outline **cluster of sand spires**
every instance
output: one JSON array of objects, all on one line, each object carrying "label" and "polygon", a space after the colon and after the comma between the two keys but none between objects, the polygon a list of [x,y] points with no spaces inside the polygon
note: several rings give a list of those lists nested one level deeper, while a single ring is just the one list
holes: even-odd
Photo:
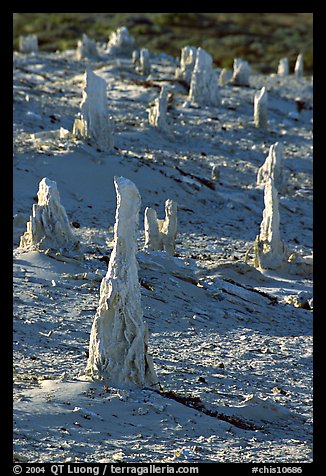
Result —
[{"label": "cluster of sand spires", "polygon": [[[114,247],[110,257],[107,273],[101,283],[99,303],[91,332],[88,361],[86,371],[92,378],[99,378],[119,386],[156,386],[158,382],[151,357],[148,352],[148,331],[143,317],[137,267],[137,234],[141,197],[135,184],[127,178],[115,177],[117,201],[114,234]],[[257,173],[257,187],[264,187],[264,211],[259,233],[254,244],[255,257],[254,266],[261,270],[283,269],[295,265],[297,271],[311,269],[311,257],[296,257],[282,241],[280,235],[279,194],[285,194],[287,189],[287,171],[283,168],[282,145],[277,142],[270,146],[268,157]],[[56,183],[44,177],[39,185],[38,203],[33,206],[32,215],[20,243],[20,250],[35,249],[40,252],[49,249],[67,252],[71,251],[78,252],[79,244],[70,226],[66,211],[62,205]],[[185,82],[189,88],[188,101],[199,106],[216,107],[220,105],[219,85],[231,83],[238,86],[249,86],[250,70],[248,63],[238,58],[234,60],[234,70],[232,76],[223,69],[219,78],[213,66],[212,58],[204,49],[186,46],[182,49],[180,65],[176,71],[176,78]],[[75,120],[71,134],[72,138],[86,140],[101,151],[108,152],[113,150],[113,127],[107,106],[106,81],[87,68],[85,74],[85,82],[79,116]],[[144,212],[145,250],[159,250],[171,256],[175,254],[177,230],[177,204],[168,198],[165,203],[165,219],[158,219],[156,211],[148,206]],[[146,76],[151,73],[149,50],[143,49],[136,55],[137,45],[124,26],[112,34],[107,46],[109,56],[132,56],[138,72]],[[167,116],[169,90],[162,86],[159,96],[150,110],[148,118],[150,125],[163,132],[171,133]],[[254,126],[264,130],[268,128],[268,92],[264,86],[254,97]],[[77,59],[99,58],[96,43],[84,35],[77,48]],[[21,39],[21,53],[37,52],[37,38]],[[288,58],[282,58],[277,72],[281,76],[288,75]],[[303,60],[300,54],[295,67],[295,74],[299,79],[303,73]]]}]

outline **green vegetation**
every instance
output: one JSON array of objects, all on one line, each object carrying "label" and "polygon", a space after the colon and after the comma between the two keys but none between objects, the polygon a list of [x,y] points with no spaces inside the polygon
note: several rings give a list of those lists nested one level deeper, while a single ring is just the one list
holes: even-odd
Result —
[{"label": "green vegetation", "polygon": [[213,57],[216,66],[231,67],[234,57],[240,57],[247,60],[254,69],[266,73],[275,72],[280,58],[287,55],[292,68],[299,51],[304,54],[305,72],[312,74],[313,64],[313,13],[308,13],[13,13],[13,48],[18,49],[18,36],[35,33],[38,37],[40,50],[52,51],[70,48],[76,48],[78,39],[85,33],[91,38],[101,42],[107,42],[110,33],[119,27],[126,26],[137,41],[140,47],[146,47],[153,51],[161,51],[179,58],[181,48],[186,45],[205,48]]}]

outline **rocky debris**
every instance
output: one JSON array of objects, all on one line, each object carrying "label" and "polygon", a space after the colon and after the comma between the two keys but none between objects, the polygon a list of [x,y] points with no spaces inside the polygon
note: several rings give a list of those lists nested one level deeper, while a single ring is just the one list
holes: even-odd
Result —
[{"label": "rocky debris", "polygon": [[214,183],[215,182],[220,180],[220,167],[219,167],[216,165],[215,164],[212,168],[211,173],[211,179]]},{"label": "rocky debris", "polygon": [[259,423],[267,423],[272,424],[276,422],[280,424],[296,420],[302,424],[305,420],[301,415],[292,411],[278,403],[273,402],[270,398],[261,398],[253,394],[245,398],[245,399],[241,404],[225,410],[226,413],[232,413],[233,417],[238,416],[246,419],[247,421]]},{"label": "rocky debris", "polygon": [[303,291],[302,291],[297,294],[288,296],[285,298],[285,302],[292,305],[297,308],[301,308],[309,310],[313,310],[313,297],[311,292]]},{"label": "rocky debris", "polygon": [[132,55],[132,64],[136,65],[135,66],[136,68],[139,64],[140,57],[140,53],[139,49],[135,49],[137,50],[133,50]]},{"label": "rocky debris", "polygon": [[289,268],[289,272],[294,275],[303,276],[307,278],[312,279],[313,275],[313,254],[307,255],[300,253],[292,252],[288,258]]},{"label": "rocky debris", "polygon": [[38,132],[31,134],[31,139],[34,141],[38,142],[57,141],[64,140],[70,138],[71,134],[70,131],[62,127],[58,128],[60,129],[45,131]]}]

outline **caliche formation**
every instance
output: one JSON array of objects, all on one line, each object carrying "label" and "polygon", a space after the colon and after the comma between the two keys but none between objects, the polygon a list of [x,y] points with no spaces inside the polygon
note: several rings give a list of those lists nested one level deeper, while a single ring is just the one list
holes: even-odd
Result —
[{"label": "caliche formation", "polygon": [[233,71],[232,82],[234,85],[241,86],[249,86],[250,84],[250,68],[248,62],[239,58],[235,58],[234,60],[233,67]]},{"label": "caliche formation", "polygon": [[266,129],[268,122],[268,94],[264,86],[259,92],[255,94],[254,99],[254,123],[257,128]]},{"label": "caliche formation", "polygon": [[218,81],[219,86],[224,86],[232,81],[232,72],[230,69],[224,68],[223,68],[220,73]]},{"label": "caliche formation", "polygon": [[199,47],[196,52],[196,59],[194,68],[192,73],[189,93],[188,98],[191,103],[206,106],[216,106],[220,104],[220,99],[217,72],[212,65],[212,57],[206,51]]},{"label": "caliche formation", "polygon": [[112,127],[108,112],[107,104],[106,85],[105,80],[94,73],[91,69],[87,68],[85,75],[85,84],[82,101],[80,107],[80,117],[75,120],[73,128],[73,135],[78,138],[82,138],[88,140],[94,146],[103,151],[108,151],[113,148]]},{"label": "caliche formation", "polygon": [[278,141],[270,146],[269,153],[263,165],[259,169],[257,175],[257,185],[263,185],[272,177],[274,185],[280,194],[284,194],[287,188],[287,184],[286,179],[288,175],[284,169],[283,164],[282,146]]},{"label": "caliche formation", "polygon": [[82,40],[79,40],[77,44],[77,48],[76,55],[78,60],[85,59],[99,59],[99,54],[97,48],[96,41],[94,40],[89,39],[89,37],[85,34],[82,35]]},{"label": "caliche formation", "polygon": [[19,39],[19,51],[22,53],[27,53],[25,54],[32,53],[37,53],[39,49],[38,46],[38,39],[37,35],[28,35],[26,36],[20,36]]},{"label": "caliche formation", "polygon": [[165,203],[165,216],[164,220],[158,219],[156,211],[148,206],[145,210],[144,220],[145,242],[145,248],[163,251],[172,256],[175,254],[175,243],[177,232],[177,204],[168,198]]},{"label": "caliche formation", "polygon": [[304,73],[304,69],[303,56],[301,52],[297,57],[294,70],[294,73],[297,78],[302,78]]},{"label": "caliche formation", "polygon": [[145,76],[149,75],[151,71],[151,68],[149,56],[149,50],[145,48],[142,48],[139,53],[139,59],[135,61],[136,53],[133,52],[133,62],[134,60],[137,65],[137,69],[136,67],[137,72]]},{"label": "caliche formation", "polygon": [[289,72],[289,62],[287,57],[283,57],[279,62],[277,73],[280,76],[285,77],[283,76],[288,76]]},{"label": "caliche formation", "polygon": [[70,226],[66,212],[60,201],[60,197],[56,182],[52,181],[47,178],[43,178],[39,184],[39,189],[37,195],[38,199],[38,203],[33,205],[32,215],[27,223],[27,230],[20,239],[20,248],[28,250],[48,250],[46,249],[60,250],[64,249],[66,250],[73,249],[78,247],[78,242]]},{"label": "caliche formation", "polygon": [[176,68],[175,75],[176,79],[183,81],[189,86],[191,81],[192,73],[195,65],[197,48],[189,46],[182,47],[181,53],[180,66]]},{"label": "caliche formation", "polygon": [[107,52],[110,56],[123,57],[131,57],[133,52],[133,51],[137,49],[137,45],[135,39],[129,33],[128,29],[125,27],[121,27],[111,33],[108,43],[107,48]]},{"label": "caliche formation", "polygon": [[148,120],[150,125],[158,128],[161,132],[171,133],[167,118],[168,98],[169,92],[167,86],[162,86],[159,97],[156,98],[153,105],[149,110]]},{"label": "caliche formation", "polygon": [[260,226],[260,234],[257,236],[255,244],[255,266],[264,269],[271,269],[273,270],[281,267],[287,260],[287,249],[280,237],[280,224],[278,192],[274,185],[273,179],[269,178],[265,185],[264,192],[264,201],[265,207],[263,213],[263,219]]},{"label": "caliche formation", "polygon": [[151,357],[148,353],[148,333],[141,306],[141,297],[136,256],[137,246],[137,232],[141,200],[140,195],[134,183],[123,177],[115,178],[115,185],[117,196],[116,220],[114,234],[114,247],[111,254],[107,273],[101,283],[99,304],[91,331],[88,362],[85,373],[95,379],[99,379],[110,385],[121,387],[145,387],[157,385],[157,379]]}]

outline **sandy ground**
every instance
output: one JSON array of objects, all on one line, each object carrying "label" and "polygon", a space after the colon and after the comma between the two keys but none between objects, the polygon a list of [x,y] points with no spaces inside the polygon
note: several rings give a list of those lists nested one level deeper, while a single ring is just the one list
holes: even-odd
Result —
[{"label": "sandy ground", "polygon": [[[14,457],[16,461],[41,462],[312,462],[312,309],[296,307],[288,299],[302,291],[312,296],[312,276],[255,270],[252,247],[262,219],[263,189],[255,185],[257,171],[267,156],[271,143],[282,142],[285,167],[289,173],[287,194],[280,196],[281,238],[298,254],[312,254],[312,79],[251,74],[250,87],[221,86],[221,106],[213,108],[189,105],[185,88],[173,79],[177,61],[164,55],[152,55],[152,72],[148,78],[136,73],[130,60],[76,61],[73,50],[64,53],[14,54],[14,222],[13,233],[14,263]],[[150,333],[149,345],[163,393],[151,390],[110,388],[82,376],[87,360],[90,331],[98,302],[100,282],[106,271],[112,245],[116,200],[113,176],[126,176],[136,184],[142,197],[138,257],[143,309]],[[44,177],[55,180],[72,227],[82,246],[66,261],[37,251],[19,252],[17,248],[35,202],[39,182]],[[81,103],[83,74],[87,65],[107,81],[108,106],[114,125],[114,150],[110,155],[73,138],[36,141],[31,134],[72,127]],[[164,201],[169,198],[178,203],[178,234],[175,258],[160,252],[144,252],[143,212],[147,205],[156,209],[160,218],[164,216]],[[172,134],[168,136],[148,124],[148,109],[165,83],[170,86],[174,97],[168,113]],[[253,127],[253,96],[264,85],[269,93],[269,124],[267,132]],[[218,165],[221,178],[212,183],[211,166]],[[306,105],[297,115],[295,98],[300,97]],[[187,399],[183,402],[168,398],[168,390]],[[196,396],[201,405],[184,405]]]}]

